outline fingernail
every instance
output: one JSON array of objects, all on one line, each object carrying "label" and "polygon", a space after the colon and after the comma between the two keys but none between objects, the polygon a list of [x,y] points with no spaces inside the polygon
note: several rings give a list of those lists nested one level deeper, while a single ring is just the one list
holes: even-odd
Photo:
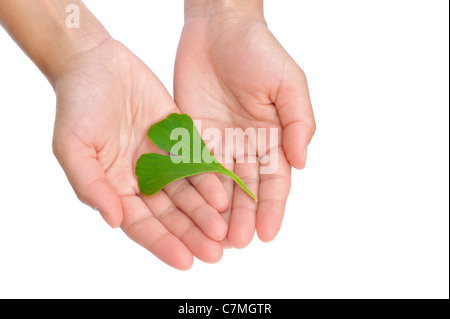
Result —
[{"label": "fingernail", "polygon": [[306,166],[307,156],[308,152],[308,148],[305,148],[303,155],[303,163],[302,168],[305,168]]}]

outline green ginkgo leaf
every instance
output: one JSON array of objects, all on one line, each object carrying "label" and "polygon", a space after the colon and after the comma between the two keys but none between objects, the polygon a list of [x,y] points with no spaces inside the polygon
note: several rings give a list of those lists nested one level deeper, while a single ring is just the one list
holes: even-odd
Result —
[{"label": "green ginkgo leaf", "polygon": [[210,152],[206,146],[194,124],[192,119],[188,115],[173,113],[163,120],[153,125],[149,131],[148,136],[152,142],[160,148],[170,153],[170,155],[164,155],[152,153],[142,155],[137,162],[136,169],[136,173],[140,190],[143,195],[153,195],[167,185],[177,180],[187,177],[207,172],[216,172],[230,177],[246,191],[256,202],[256,198],[240,178],[235,174],[221,165]]}]

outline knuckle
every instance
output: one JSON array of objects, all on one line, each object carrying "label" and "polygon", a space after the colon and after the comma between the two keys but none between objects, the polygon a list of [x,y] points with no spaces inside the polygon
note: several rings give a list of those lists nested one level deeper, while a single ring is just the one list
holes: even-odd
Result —
[{"label": "knuckle", "polygon": [[74,187],[74,190],[77,197],[82,203],[88,206],[92,207],[88,201],[88,193],[82,188],[78,187]]},{"label": "knuckle", "polygon": [[64,159],[64,157],[68,157],[65,155],[69,152],[69,148],[71,144],[71,143],[67,141],[61,139],[61,137],[55,136],[54,135],[52,142],[52,151],[55,157],[60,161]]},{"label": "knuckle", "polygon": [[316,119],[312,119],[311,124],[311,131],[313,136],[316,133],[317,129],[317,124],[315,120]]},{"label": "knuckle", "polygon": [[174,185],[174,187],[171,193],[172,197],[176,198],[177,197],[181,195],[188,190],[189,190],[189,184],[182,180],[181,182],[176,185]]},{"label": "knuckle", "polygon": [[300,81],[305,82],[307,82],[307,76],[305,72],[302,68],[299,67],[299,72],[298,74]]},{"label": "knuckle", "polygon": [[79,201],[88,206],[91,206],[87,203],[85,194],[78,192],[76,192],[77,197]]},{"label": "knuckle", "polygon": [[52,151],[55,157],[58,158],[60,157],[61,151],[61,147],[59,142],[56,137],[53,137],[52,144]]}]

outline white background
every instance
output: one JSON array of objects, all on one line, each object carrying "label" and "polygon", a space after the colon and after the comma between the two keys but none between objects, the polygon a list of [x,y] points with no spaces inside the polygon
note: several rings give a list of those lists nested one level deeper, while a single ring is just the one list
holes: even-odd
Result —
[{"label": "white background", "polygon": [[[217,298],[448,298],[449,294],[449,86],[448,0],[320,1],[287,1],[266,0],[266,15],[270,28],[307,74],[319,129],[310,150],[307,170],[293,173],[293,186],[281,232],[274,242],[262,245],[257,239],[244,250],[227,250],[220,264],[210,265],[197,261],[191,271],[183,272],[171,269],[129,239],[119,230],[111,230],[97,214],[78,201],[51,151],[55,101],[53,91],[44,78],[4,31],[0,32],[0,297],[56,297]],[[183,21],[183,1],[135,1],[87,0],[87,4],[113,35],[123,42],[152,68],[171,92],[174,56]]]}]

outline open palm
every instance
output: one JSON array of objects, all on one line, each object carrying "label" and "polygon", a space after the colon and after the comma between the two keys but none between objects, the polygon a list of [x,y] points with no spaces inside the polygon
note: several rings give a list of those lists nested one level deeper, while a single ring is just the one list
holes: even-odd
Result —
[{"label": "open palm", "polygon": [[79,198],[100,212],[106,221],[113,227],[121,226],[128,236],[170,265],[180,269],[187,269],[192,265],[193,255],[207,262],[216,262],[221,258],[222,248],[218,242],[226,236],[227,226],[217,211],[226,209],[228,204],[220,181],[213,175],[199,176],[178,181],[170,185],[153,197],[145,197],[140,194],[135,175],[135,163],[142,153],[159,152],[147,137],[149,127],[169,114],[179,111],[170,96],[157,78],[144,64],[119,42],[108,40],[98,47],[76,57],[68,67],[68,71],[56,81],[57,109],[54,138],[54,151]]},{"label": "open palm", "polygon": [[223,131],[227,128],[279,128],[279,139],[264,151],[258,150],[258,159],[273,152],[278,152],[278,167],[273,174],[260,174],[260,163],[240,163],[234,155],[234,163],[226,165],[244,180],[250,189],[260,200],[257,204],[239,187],[234,185],[230,179],[222,178],[231,204],[227,212],[223,215],[229,224],[228,243],[236,247],[244,247],[251,241],[256,229],[261,240],[270,241],[275,237],[281,226],[286,202],[290,188],[290,167],[303,168],[306,160],[306,150],[316,128],[305,76],[303,72],[272,35],[264,21],[247,18],[200,18],[187,21],[184,28],[178,50],[175,71],[175,101],[182,112],[189,114],[195,119],[202,120],[202,128],[214,127]]}]

